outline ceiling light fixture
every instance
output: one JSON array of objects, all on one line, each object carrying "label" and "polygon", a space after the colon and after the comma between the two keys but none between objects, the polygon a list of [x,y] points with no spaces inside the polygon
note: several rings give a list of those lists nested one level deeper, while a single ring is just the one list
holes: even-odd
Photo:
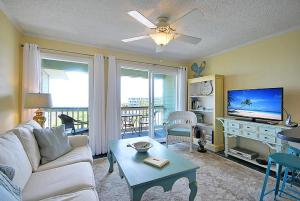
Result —
[{"label": "ceiling light fixture", "polygon": [[158,27],[156,29],[154,34],[150,34],[150,36],[154,41],[157,45],[161,46],[165,46],[166,45],[172,40],[176,37],[175,36],[174,32],[175,30],[170,27],[164,20],[161,20]]},{"label": "ceiling light fixture", "polygon": [[150,34],[150,36],[154,41],[157,45],[162,46],[163,46],[167,45],[170,41],[174,39],[174,35],[173,33],[159,32],[158,33],[152,34]]}]

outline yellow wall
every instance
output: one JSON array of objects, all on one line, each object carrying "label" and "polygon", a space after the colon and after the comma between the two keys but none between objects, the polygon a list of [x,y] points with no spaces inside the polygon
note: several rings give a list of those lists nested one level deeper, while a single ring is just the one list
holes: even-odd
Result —
[{"label": "yellow wall", "polygon": [[20,50],[21,34],[0,10],[0,133],[12,128],[19,123],[19,85],[20,54]]},{"label": "yellow wall", "polygon": [[[205,75],[212,74],[220,74],[225,75],[225,86],[224,90],[225,96],[225,107],[227,104],[227,90],[234,89],[254,88],[273,87],[284,87],[284,107],[291,113],[294,120],[300,122],[300,41],[300,30],[291,32],[277,36],[248,45],[218,55],[196,60],[199,64],[203,60],[207,61],[207,67],[204,72]],[[192,72],[189,70],[189,77],[192,77]]]}]

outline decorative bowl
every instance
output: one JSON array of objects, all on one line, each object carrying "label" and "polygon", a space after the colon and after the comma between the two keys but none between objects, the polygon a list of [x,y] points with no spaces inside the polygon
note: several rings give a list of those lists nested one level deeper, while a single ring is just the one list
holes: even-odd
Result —
[{"label": "decorative bowl", "polygon": [[134,143],[128,145],[136,150],[136,151],[141,153],[146,152],[153,146],[151,143],[144,141],[141,141],[137,142]]}]

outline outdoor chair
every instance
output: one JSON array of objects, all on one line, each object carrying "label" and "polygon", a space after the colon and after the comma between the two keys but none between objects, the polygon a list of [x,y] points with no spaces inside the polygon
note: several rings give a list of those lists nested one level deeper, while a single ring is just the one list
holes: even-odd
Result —
[{"label": "outdoor chair", "polygon": [[[85,133],[86,133],[90,130],[87,128],[82,127],[85,125],[88,125],[88,122],[84,122],[79,120],[75,120],[75,119],[69,116],[64,114],[61,114],[58,116],[61,120],[62,124],[66,125],[65,126],[66,131],[67,130],[71,129],[71,132],[67,134],[73,135],[77,135]],[[80,128],[76,129],[75,126],[80,126]]]}]

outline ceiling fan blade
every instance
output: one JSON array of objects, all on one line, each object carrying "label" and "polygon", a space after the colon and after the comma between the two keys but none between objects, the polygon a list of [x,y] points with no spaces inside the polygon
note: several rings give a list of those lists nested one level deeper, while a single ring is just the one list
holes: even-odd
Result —
[{"label": "ceiling fan blade", "polygon": [[151,37],[149,35],[146,35],[142,36],[134,37],[126,39],[122,39],[122,41],[126,43],[129,42],[140,40],[145,39]]},{"label": "ceiling fan blade", "polygon": [[179,41],[183,41],[182,42],[193,44],[196,45],[203,39],[199,38],[190,36],[177,33],[175,35],[175,39]]},{"label": "ceiling fan blade", "polygon": [[195,8],[191,10],[186,13],[175,20],[171,21],[170,23],[171,25],[174,24],[188,15],[189,15],[197,11],[201,11],[197,8]]},{"label": "ceiling fan blade", "polygon": [[137,11],[129,11],[128,13],[131,17],[135,18],[135,19],[149,28],[156,28],[156,25],[154,24],[144,16],[140,13]]}]

